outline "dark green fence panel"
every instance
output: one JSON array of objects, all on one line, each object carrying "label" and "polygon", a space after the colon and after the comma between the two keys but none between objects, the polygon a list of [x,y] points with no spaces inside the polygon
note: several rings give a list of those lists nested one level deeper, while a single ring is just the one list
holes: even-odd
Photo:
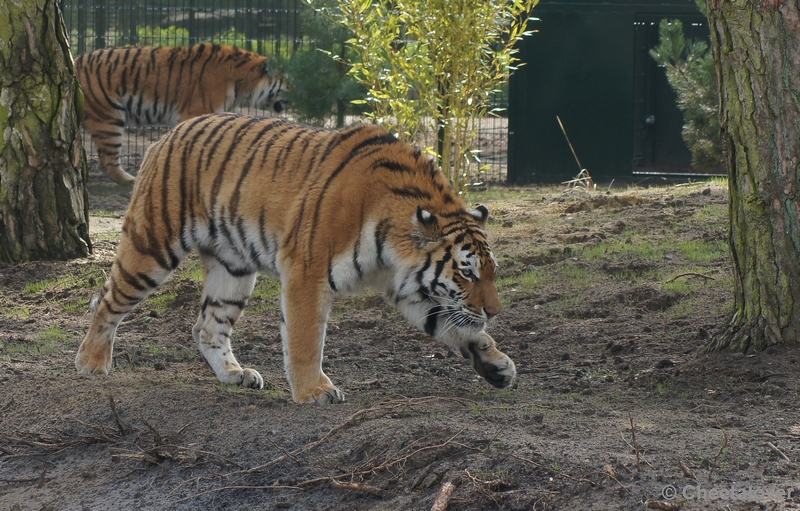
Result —
[{"label": "dark green fence panel", "polygon": [[[694,31],[691,35],[708,37],[708,29],[693,0],[589,2],[566,0],[542,0],[535,10],[537,32],[520,44],[520,56],[525,65],[511,77],[509,99],[508,180],[515,183],[564,181],[574,177],[585,167],[596,181],[632,176],[635,166],[639,171],[684,172],[690,167],[690,155],[681,138],[682,116],[675,103],[675,96],[667,84],[663,69],[658,68],[647,53],[657,42],[657,23],[663,17],[679,18]],[[579,167],[556,118],[561,120],[580,161]]]}]

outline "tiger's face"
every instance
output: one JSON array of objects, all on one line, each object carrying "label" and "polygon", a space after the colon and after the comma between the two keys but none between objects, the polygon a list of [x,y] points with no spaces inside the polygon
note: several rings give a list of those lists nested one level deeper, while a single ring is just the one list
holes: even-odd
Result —
[{"label": "tiger's face", "polygon": [[501,306],[495,282],[497,269],[496,260],[489,246],[483,229],[488,218],[488,210],[480,205],[476,210],[449,217],[443,215],[435,216],[422,209],[418,209],[417,220],[420,231],[426,232],[424,239],[436,241],[426,243],[429,248],[425,263],[417,274],[420,287],[429,300],[436,304],[437,324],[428,329],[432,334],[436,333],[440,336],[449,332],[460,337],[470,337],[484,329],[490,319],[500,312]]},{"label": "tiger's face", "polygon": [[272,110],[277,113],[282,112],[285,108],[287,101],[285,94],[287,87],[287,81],[271,60],[266,60],[261,67],[254,70],[258,75],[256,87],[252,96],[252,107],[261,109]]}]

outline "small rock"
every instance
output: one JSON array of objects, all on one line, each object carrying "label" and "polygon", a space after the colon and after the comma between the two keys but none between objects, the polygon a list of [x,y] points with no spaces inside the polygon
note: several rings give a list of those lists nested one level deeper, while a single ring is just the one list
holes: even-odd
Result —
[{"label": "small rock", "polygon": [[656,364],[656,368],[662,369],[665,368],[672,367],[674,366],[674,362],[672,360],[668,359],[662,359]]},{"label": "small rock", "polygon": [[148,315],[149,317],[154,318],[158,318],[159,316],[158,312],[155,310],[151,310]]},{"label": "small rock", "polygon": [[164,370],[166,369],[166,365],[162,362],[159,361],[154,364],[154,369],[159,371]]},{"label": "small rock", "polygon": [[571,357],[569,353],[565,353],[561,355],[560,360],[562,361],[566,361],[570,360]]},{"label": "small rock", "polygon": [[643,332],[647,333],[651,333],[652,332],[652,328],[650,326],[646,326],[643,328]]},{"label": "small rock", "polygon": [[701,191],[702,195],[706,196],[710,196],[712,192],[711,188],[709,187]]},{"label": "small rock", "polygon": [[436,359],[444,359],[445,357],[442,353],[438,352],[436,352],[433,354],[433,358]]}]

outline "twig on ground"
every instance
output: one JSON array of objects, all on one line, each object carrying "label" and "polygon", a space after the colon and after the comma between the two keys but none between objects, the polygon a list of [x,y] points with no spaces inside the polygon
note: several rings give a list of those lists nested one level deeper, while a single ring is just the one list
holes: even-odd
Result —
[{"label": "twig on ground", "polygon": [[680,467],[685,477],[696,479],[696,477],[692,470],[681,460],[678,460],[679,467]]},{"label": "twig on ground", "polygon": [[565,478],[574,482],[578,482],[587,483],[591,485],[591,486],[595,486],[595,483],[590,480],[583,478],[576,478],[572,476],[561,471],[556,471],[529,459],[518,456],[512,453],[509,453],[510,456],[514,458],[549,472],[555,475]]},{"label": "twig on ground", "polygon": [[695,272],[687,272],[676,275],[665,281],[665,284],[673,281],[681,277],[688,276],[695,276],[700,277],[711,280],[716,280],[716,278],[712,276],[707,275]]},{"label": "twig on ground", "polygon": [[770,452],[771,451],[782,458],[786,461],[791,462],[790,458],[785,454],[776,446],[772,443],[768,441],[765,445],[769,448]]},{"label": "twig on ground", "polygon": [[636,440],[634,424],[631,415],[629,415],[630,422],[632,434],[632,442],[634,450],[636,457],[636,465],[637,471],[640,471],[640,457],[639,448]]},{"label": "twig on ground", "polygon": [[351,491],[361,492],[364,493],[368,493],[378,497],[383,497],[383,493],[381,489],[373,486],[361,484],[353,482],[342,482],[334,480],[331,480],[330,484],[335,488]]},{"label": "twig on ground", "polygon": [[455,490],[455,486],[450,482],[448,481],[443,483],[436,497],[433,505],[430,511],[444,511],[448,508],[452,494]]},{"label": "twig on ground", "polygon": [[124,436],[127,432],[127,428],[121,419],[118,413],[113,395],[109,395],[109,401],[110,407],[119,431],[120,436]]},{"label": "twig on ground", "polygon": [[645,502],[645,507],[648,509],[654,509],[664,511],[678,511],[682,505],[673,502],[657,501],[651,501],[649,500]]},{"label": "twig on ground", "polygon": [[624,491],[630,495],[632,494],[630,490],[621,483],[616,477],[616,472],[611,465],[605,465],[602,474],[617,483]]},{"label": "twig on ground", "polygon": [[728,436],[726,431],[721,424],[718,416],[715,411],[715,416],[717,424],[723,432],[724,441],[717,454],[714,458],[713,462],[710,467],[708,476],[708,480],[711,481],[714,468],[717,466],[717,461],[719,457],[723,452],[724,448],[728,446]]}]

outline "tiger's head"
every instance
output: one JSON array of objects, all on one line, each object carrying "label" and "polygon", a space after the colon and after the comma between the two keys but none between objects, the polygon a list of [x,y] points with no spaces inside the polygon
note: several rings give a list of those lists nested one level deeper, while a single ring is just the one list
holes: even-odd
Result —
[{"label": "tiger's head", "polygon": [[413,236],[418,247],[425,255],[425,261],[415,274],[422,295],[435,304],[435,310],[426,318],[425,331],[447,342],[447,337],[470,338],[483,331],[489,320],[500,312],[501,306],[495,282],[497,269],[496,260],[488,244],[484,230],[488,219],[488,210],[483,206],[478,206],[474,211],[463,210],[434,214],[418,206],[415,217]]},{"label": "tiger's head", "polygon": [[263,64],[260,70],[260,75],[256,88],[252,97],[252,103],[253,107],[263,109],[272,110],[277,113],[282,112],[285,108],[287,101],[285,95],[287,88],[287,82],[279,66],[272,59],[266,59]]}]

